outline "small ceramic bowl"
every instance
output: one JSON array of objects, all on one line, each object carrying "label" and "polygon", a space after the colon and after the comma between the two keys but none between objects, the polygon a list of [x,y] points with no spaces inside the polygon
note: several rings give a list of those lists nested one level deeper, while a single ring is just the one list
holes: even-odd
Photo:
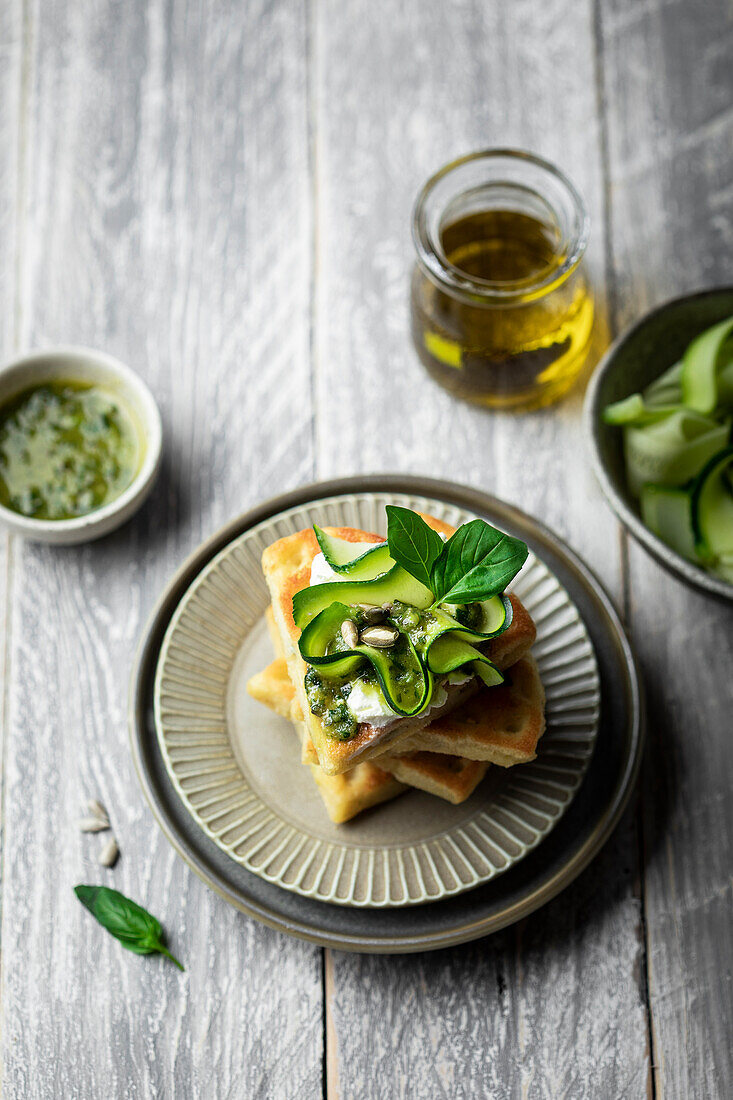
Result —
[{"label": "small ceramic bowl", "polygon": [[684,582],[718,598],[733,601],[733,584],[716,577],[684,559],[653,534],[642,522],[637,504],[628,490],[622,448],[622,430],[603,422],[602,413],[606,405],[641,390],[680,358],[688,344],[702,331],[733,314],[733,286],[699,292],[670,301],[649,312],[612,344],[593,375],[586,394],[584,412],[586,433],[593,460],[595,473],[604,494],[620,520],[642,546],[664,567]]},{"label": "small ceramic bowl", "polygon": [[26,388],[57,379],[96,383],[113,392],[130,415],[138,433],[143,458],[138,472],[129,486],[117,498],[85,515],[65,520],[50,520],[27,517],[0,505],[0,521],[11,530],[32,540],[58,544],[75,544],[99,538],[118,527],[135,513],[149,493],[159,470],[162,452],[162,425],[159,411],[151,392],[139,376],[122,362],[107,354],[84,347],[66,346],[46,351],[36,351],[11,360],[0,367],[0,407]]}]

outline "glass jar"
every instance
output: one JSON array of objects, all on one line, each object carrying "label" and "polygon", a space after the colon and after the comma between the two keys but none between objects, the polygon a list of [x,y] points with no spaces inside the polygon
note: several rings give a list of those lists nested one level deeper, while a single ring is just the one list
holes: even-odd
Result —
[{"label": "glass jar", "polygon": [[582,199],[570,181],[553,165],[529,153],[501,148],[470,154],[445,166],[428,180],[418,197],[413,214],[412,229],[417,258],[412,277],[411,300],[412,331],[417,352],[431,375],[449,390],[476,403],[501,408],[531,408],[552,403],[570,388],[584,365],[593,323],[593,302],[582,264],[590,225]]}]

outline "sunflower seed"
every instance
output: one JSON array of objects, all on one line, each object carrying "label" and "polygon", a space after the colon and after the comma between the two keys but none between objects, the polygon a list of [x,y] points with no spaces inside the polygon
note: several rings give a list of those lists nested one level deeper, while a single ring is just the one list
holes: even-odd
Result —
[{"label": "sunflower seed", "polygon": [[359,606],[363,612],[364,618],[368,624],[376,624],[380,623],[385,619],[387,612],[385,608],[375,605],[361,604]]},{"label": "sunflower seed", "polygon": [[359,633],[356,625],[352,620],[346,619],[341,626],[341,637],[348,648],[353,649],[359,644]]},{"label": "sunflower seed", "polygon": [[399,633],[397,629],[387,626],[372,626],[364,629],[361,633],[361,638],[362,642],[376,648],[389,648],[396,642]]},{"label": "sunflower seed", "polygon": [[98,800],[92,799],[87,802],[87,808],[91,816],[93,816],[102,821],[109,823],[109,815],[104,805]]},{"label": "sunflower seed", "polygon": [[103,820],[95,816],[96,817],[86,817],[79,820],[78,825],[81,832],[88,833],[95,833],[109,830],[110,824],[108,820]]},{"label": "sunflower seed", "polygon": [[113,835],[106,843],[101,850],[99,856],[99,860],[100,865],[109,868],[113,867],[119,857],[119,847]]}]

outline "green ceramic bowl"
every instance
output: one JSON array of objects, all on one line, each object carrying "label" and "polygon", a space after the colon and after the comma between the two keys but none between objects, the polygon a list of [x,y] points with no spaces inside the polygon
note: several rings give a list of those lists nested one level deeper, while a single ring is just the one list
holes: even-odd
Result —
[{"label": "green ceramic bowl", "polygon": [[667,302],[644,316],[613,343],[597,368],[587,390],[584,409],[585,426],[596,475],[605,496],[620,520],[642,546],[664,567],[682,581],[718,598],[733,601],[733,585],[712,575],[684,559],[659,539],[641,522],[637,503],[628,491],[622,451],[622,433],[619,428],[607,425],[602,421],[602,411],[607,405],[642,389],[678,360],[691,340],[707,328],[733,314],[733,286],[699,292]]}]

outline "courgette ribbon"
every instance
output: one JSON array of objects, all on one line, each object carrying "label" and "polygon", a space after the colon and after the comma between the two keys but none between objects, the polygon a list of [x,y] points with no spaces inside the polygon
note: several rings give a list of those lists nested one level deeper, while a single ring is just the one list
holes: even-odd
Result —
[{"label": "courgette ribbon", "polygon": [[696,548],[701,560],[706,564],[712,565],[725,580],[733,579],[733,498],[729,480],[733,466],[733,446],[724,449],[712,458],[701,472],[692,488],[691,495],[691,507],[692,525]]},{"label": "courgette ribbon", "polygon": [[331,535],[316,524],[313,529],[321,551],[328,566],[337,574],[352,581],[370,580],[389,571],[396,563],[390,554],[387,542],[372,544],[355,557],[354,552],[355,544],[339,537]]},{"label": "courgette ribbon", "polygon": [[344,649],[340,633],[343,622],[353,616],[353,609],[342,602],[332,602],[312,618],[301,634],[299,646],[303,659],[327,678],[355,677],[366,663],[373,669],[389,706],[399,715],[406,717],[418,715],[429,706],[434,686],[434,674],[446,674],[466,666],[488,686],[496,686],[505,680],[488,657],[472,644],[485,642],[503,632],[512,622],[512,605],[506,596],[497,596],[484,603],[482,624],[489,630],[472,629],[461,624],[451,615],[440,609],[431,610],[427,629],[418,649],[399,621],[399,615],[386,621],[399,630],[399,636],[393,648],[381,649],[360,643],[353,649]]},{"label": "courgette ribbon", "polygon": [[293,615],[296,626],[302,629],[321,612],[335,601],[350,604],[370,604],[379,605],[397,600],[420,609],[427,609],[434,600],[429,589],[413,577],[399,565],[395,564],[386,572],[368,580],[354,581],[329,581],[302,589],[293,595]]},{"label": "courgette ribbon", "polygon": [[668,486],[681,486],[697,475],[710,458],[724,447],[729,437],[730,420],[721,423],[688,409],[679,409],[658,422],[640,427],[627,424],[624,435],[624,450],[630,489],[635,496],[639,496],[643,485],[649,483]]},{"label": "courgette ribbon", "polygon": [[342,603],[334,602],[315,617],[302,632],[299,642],[300,652],[306,662],[317,669],[324,678],[354,678],[365,664],[370,665],[375,672],[388,704],[398,715],[410,717],[419,713],[428,705],[433,685],[433,677],[408,635],[401,633],[393,651],[360,644],[353,649],[346,649],[339,645],[340,631],[343,622],[352,618],[353,609]]},{"label": "courgette ribbon", "polygon": [[687,348],[683,356],[681,376],[681,388],[684,405],[707,415],[714,413],[717,407],[730,406],[733,402],[733,316],[702,332]]},{"label": "courgette ribbon", "polygon": [[628,484],[632,495],[638,498],[642,518],[646,526],[682,557],[712,571],[725,580],[733,581],[733,456],[731,429],[733,413],[733,316],[705,330],[687,346],[682,359],[644,389],[603,409],[604,422],[621,427]]}]

